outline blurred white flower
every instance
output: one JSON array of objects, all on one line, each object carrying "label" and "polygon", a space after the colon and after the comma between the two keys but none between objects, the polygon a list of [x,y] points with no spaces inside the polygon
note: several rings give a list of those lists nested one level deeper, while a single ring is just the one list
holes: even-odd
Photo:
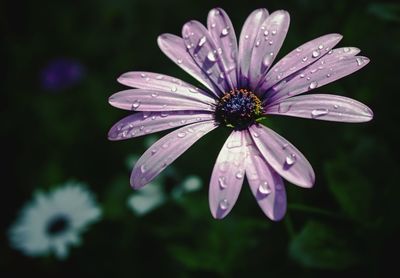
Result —
[{"label": "blurred white flower", "polygon": [[183,180],[182,183],[175,187],[172,192],[172,196],[176,199],[178,199],[182,198],[185,193],[188,193],[200,190],[203,185],[203,183],[200,177],[194,175],[190,175]]},{"label": "blurred white flower", "polygon": [[145,187],[139,190],[130,196],[128,200],[128,206],[136,215],[141,216],[146,214],[157,208],[167,201],[166,195],[160,183],[155,181],[149,184]]},{"label": "blurred white flower", "polygon": [[46,255],[53,252],[58,259],[64,259],[68,256],[69,250],[69,245],[79,245],[81,242],[80,234],[86,229],[88,225],[100,219],[101,215],[101,211],[96,202],[92,193],[87,190],[84,184],[75,182],[68,182],[61,187],[55,189],[49,193],[37,192],[32,200],[25,205],[18,218],[9,230],[9,237],[11,246],[16,249],[29,256],[37,256]]}]

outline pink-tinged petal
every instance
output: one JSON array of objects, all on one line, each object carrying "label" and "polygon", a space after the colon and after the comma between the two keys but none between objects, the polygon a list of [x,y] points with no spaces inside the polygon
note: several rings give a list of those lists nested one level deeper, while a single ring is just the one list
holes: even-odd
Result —
[{"label": "pink-tinged petal", "polygon": [[229,69],[225,67],[222,54],[225,50],[217,47],[206,28],[199,22],[194,20],[186,23],[182,29],[182,36],[185,43],[188,47],[188,51],[197,64],[220,89],[223,92],[229,91],[235,87],[230,78],[227,74]]},{"label": "pink-tinged petal", "polygon": [[147,89],[160,91],[173,92],[190,95],[193,96],[203,102],[210,103],[214,103],[214,98],[209,97],[209,93],[202,90],[179,79],[169,76],[163,74],[148,72],[128,72],[123,74],[118,78],[118,82],[127,86],[142,89]]},{"label": "pink-tinged petal", "polygon": [[112,95],[109,99],[109,103],[113,106],[124,110],[143,111],[165,111],[188,110],[195,110],[214,111],[212,104],[202,102],[197,99],[194,95],[190,96],[185,94],[181,94],[176,92],[169,92],[144,89],[132,89],[121,91]]},{"label": "pink-tinged petal", "polygon": [[239,72],[238,76],[239,78],[239,87],[243,88],[248,87],[249,73],[251,61],[252,52],[255,44],[257,35],[262,26],[261,26],[264,21],[268,15],[268,11],[265,9],[257,9],[250,14],[246,20],[244,24],[240,35],[239,42],[239,52],[238,56]]},{"label": "pink-tinged petal", "polygon": [[291,76],[286,80],[277,84],[267,91],[267,95],[266,102],[270,104],[276,103],[278,101],[303,93],[330,83],[350,74],[362,68],[369,63],[369,59],[367,57],[355,56],[345,53],[340,54],[332,51],[331,54],[327,54],[318,61]]},{"label": "pink-tinged petal", "polygon": [[309,118],[321,120],[343,122],[365,122],[370,121],[373,117],[373,111],[365,105],[355,100],[346,97],[326,94],[313,94],[311,95],[303,95],[289,98],[282,101],[267,108],[266,114],[273,114],[298,117],[303,118]]},{"label": "pink-tinged petal", "polygon": [[239,131],[233,131],[228,138],[221,150],[216,161],[211,178],[209,190],[209,203],[211,212],[214,218],[218,219],[222,219],[231,211],[237,199],[240,192],[245,174],[246,143],[244,135],[245,132]]},{"label": "pink-tinged petal", "polygon": [[132,187],[136,189],[140,188],[152,181],[158,174],[174,161],[197,141],[206,134],[216,128],[217,126],[214,121],[196,123],[182,127],[170,133],[163,137],[151,146],[140,158],[137,162],[132,172],[130,182]]},{"label": "pink-tinged petal", "polygon": [[315,175],[311,165],[298,149],[296,149],[291,143],[270,129],[261,125],[254,125],[249,128],[250,133],[255,144],[269,165],[281,176],[290,182],[299,186],[308,188],[313,186],[315,179]]},{"label": "pink-tinged petal", "polygon": [[[272,220],[278,221],[282,219],[285,214],[287,206],[286,197],[286,193],[282,179],[268,164],[264,159],[259,151],[255,146],[249,145],[248,149],[249,151],[246,160],[246,176],[250,186],[251,190],[263,212]],[[249,142],[252,142],[251,138]]]},{"label": "pink-tinged petal", "polygon": [[279,10],[274,12],[267,17],[258,30],[258,33],[256,37],[254,47],[251,58],[249,81],[249,85],[250,89],[255,90],[260,81],[260,80],[271,66],[279,51],[284,41],[289,27],[290,21],[289,13],[283,10]]},{"label": "pink-tinged petal", "polygon": [[308,42],[300,46],[288,54],[283,58],[276,63],[268,72],[265,77],[260,84],[258,91],[264,92],[283,79],[311,64],[329,52],[343,37],[339,34],[328,34],[315,39]]},{"label": "pink-tinged petal", "polygon": [[214,114],[210,112],[194,111],[166,111],[164,112],[139,112],[128,116],[122,119],[112,126],[108,134],[108,139],[113,140],[123,140],[161,131],[197,122],[213,120]]},{"label": "pink-tinged petal", "polygon": [[200,68],[192,58],[187,50],[184,42],[182,38],[172,34],[163,34],[158,37],[157,41],[159,46],[163,53],[180,67],[205,86],[215,97],[219,97],[222,93],[222,92],[217,85],[216,86],[204,71]]},{"label": "pink-tinged petal", "polygon": [[219,8],[215,8],[210,11],[208,15],[207,24],[208,29],[211,36],[215,43],[216,47],[222,49],[222,52],[220,56],[223,61],[225,71],[228,75],[234,86],[237,87],[237,62],[238,48],[236,36],[233,26],[229,17],[223,9]]}]

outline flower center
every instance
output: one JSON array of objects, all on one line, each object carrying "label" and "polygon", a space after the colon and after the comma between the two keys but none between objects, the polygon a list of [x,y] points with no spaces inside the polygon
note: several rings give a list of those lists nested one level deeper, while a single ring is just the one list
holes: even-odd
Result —
[{"label": "flower center", "polygon": [[68,218],[64,215],[57,215],[50,219],[47,225],[46,230],[47,234],[51,236],[55,236],[60,234],[64,232],[69,228],[70,224],[70,222]]},{"label": "flower center", "polygon": [[215,113],[217,121],[224,124],[237,130],[241,130],[246,128],[254,123],[258,118],[262,117],[263,111],[260,99],[252,92],[245,89],[235,89],[228,92],[224,93],[224,95],[219,101],[217,105]]}]

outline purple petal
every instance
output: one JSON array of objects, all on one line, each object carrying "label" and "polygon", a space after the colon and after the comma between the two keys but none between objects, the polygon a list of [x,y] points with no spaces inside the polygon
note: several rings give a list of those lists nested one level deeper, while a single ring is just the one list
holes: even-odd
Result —
[{"label": "purple petal", "polygon": [[340,50],[335,50],[321,58],[320,60],[312,64],[300,71],[295,73],[286,80],[275,85],[267,93],[268,99],[265,100],[270,104],[276,103],[279,99],[280,100],[303,93],[332,82],[350,74],[362,68],[369,63],[369,59],[367,57],[357,56],[354,57],[352,51],[347,52],[340,52]]},{"label": "purple petal", "polygon": [[269,70],[266,76],[260,85],[258,91],[264,92],[281,80],[287,77],[297,71],[307,66],[323,56],[329,52],[343,37],[339,34],[328,34],[315,39],[308,42],[295,49],[280,60]]},{"label": "purple petal", "polygon": [[173,92],[194,96],[203,102],[209,103],[213,103],[215,101],[209,95],[209,93],[202,90],[179,79],[165,75],[156,73],[146,72],[128,72],[123,74],[118,78],[118,82],[127,86],[142,89],[148,89],[160,91]]},{"label": "purple petal", "polygon": [[197,65],[188,52],[182,38],[175,35],[169,34],[163,34],[158,37],[157,41],[160,48],[167,57],[168,57],[180,67],[191,75],[197,80],[210,90],[210,91],[214,96],[219,97],[222,93],[218,86],[215,85],[205,72]]},{"label": "purple petal", "polygon": [[315,179],[315,174],[310,164],[307,160],[291,143],[270,129],[260,125],[252,125],[249,129],[254,142],[261,153],[270,166],[284,178],[290,182],[299,186],[308,188],[313,186]]},{"label": "purple petal", "polygon": [[141,111],[165,111],[188,110],[194,110],[215,111],[211,104],[202,102],[194,94],[190,96],[186,94],[181,94],[175,91],[169,92],[144,89],[132,89],[121,91],[112,95],[109,99],[110,104],[115,107],[126,110]]},{"label": "purple petal", "polygon": [[260,80],[265,74],[272,64],[280,49],[284,41],[289,27],[290,19],[289,13],[283,10],[279,10],[274,12],[266,18],[259,29],[256,37],[251,59],[249,79],[249,85],[250,89],[255,90]]},{"label": "purple petal", "polygon": [[222,48],[218,48],[211,37],[207,29],[198,21],[190,21],[185,24],[182,29],[182,35],[185,43],[188,47],[188,50],[193,59],[202,70],[207,73],[210,79],[219,87],[222,92],[227,92],[234,88],[234,85],[227,74],[229,69],[225,68],[224,62],[222,59],[222,55],[224,51]]},{"label": "purple petal", "polygon": [[303,95],[289,98],[282,101],[267,108],[266,114],[276,114],[281,115],[330,121],[345,122],[363,122],[370,121],[373,117],[373,111],[365,105],[355,100],[346,97],[326,94],[313,94],[311,95]]},{"label": "purple petal", "polygon": [[246,155],[245,132],[239,131],[233,131],[228,138],[221,150],[216,161],[211,178],[209,190],[209,203],[211,212],[214,218],[221,219],[225,217],[232,209],[237,199],[241,189],[245,173],[245,159]]},{"label": "purple petal", "polygon": [[223,9],[219,8],[215,8],[210,11],[208,15],[207,24],[208,29],[211,36],[215,43],[216,47],[222,49],[222,52],[220,56],[223,62],[225,72],[229,77],[235,87],[237,87],[237,62],[238,48],[236,36],[233,26],[229,17]]},{"label": "purple petal", "polygon": [[260,29],[262,24],[268,15],[268,11],[265,9],[257,9],[250,14],[246,20],[244,24],[240,35],[239,44],[239,52],[238,56],[239,70],[239,87],[248,87],[249,73],[251,61],[252,51],[253,51],[257,35]]},{"label": "purple petal", "polygon": [[132,172],[130,181],[133,188],[137,189],[142,187],[153,180],[157,175],[195,143],[198,140],[206,134],[216,128],[218,126],[212,121],[196,123],[178,129],[170,133],[163,137],[150,147],[140,158],[137,162]]},{"label": "purple petal", "polygon": [[193,111],[170,111],[166,112],[139,112],[126,117],[119,121],[111,128],[108,134],[108,138],[111,140],[122,140],[140,136],[185,125],[197,122],[213,120],[214,114],[209,112]]},{"label": "purple petal", "polygon": [[[269,166],[255,146],[250,145],[248,148],[249,152],[246,161],[246,174],[251,190],[263,212],[272,220],[276,221],[282,219],[286,211],[286,194],[282,178]],[[251,138],[249,142],[252,142]]]}]

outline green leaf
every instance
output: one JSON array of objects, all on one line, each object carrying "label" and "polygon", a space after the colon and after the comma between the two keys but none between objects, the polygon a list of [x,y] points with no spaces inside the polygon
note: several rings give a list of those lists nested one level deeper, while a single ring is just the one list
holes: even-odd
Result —
[{"label": "green leaf", "polygon": [[332,228],[319,222],[309,221],[304,227],[302,231],[291,241],[289,248],[290,257],[299,264],[305,267],[312,268],[338,270],[343,270],[357,263],[358,257],[355,251],[351,248],[347,239]]}]

